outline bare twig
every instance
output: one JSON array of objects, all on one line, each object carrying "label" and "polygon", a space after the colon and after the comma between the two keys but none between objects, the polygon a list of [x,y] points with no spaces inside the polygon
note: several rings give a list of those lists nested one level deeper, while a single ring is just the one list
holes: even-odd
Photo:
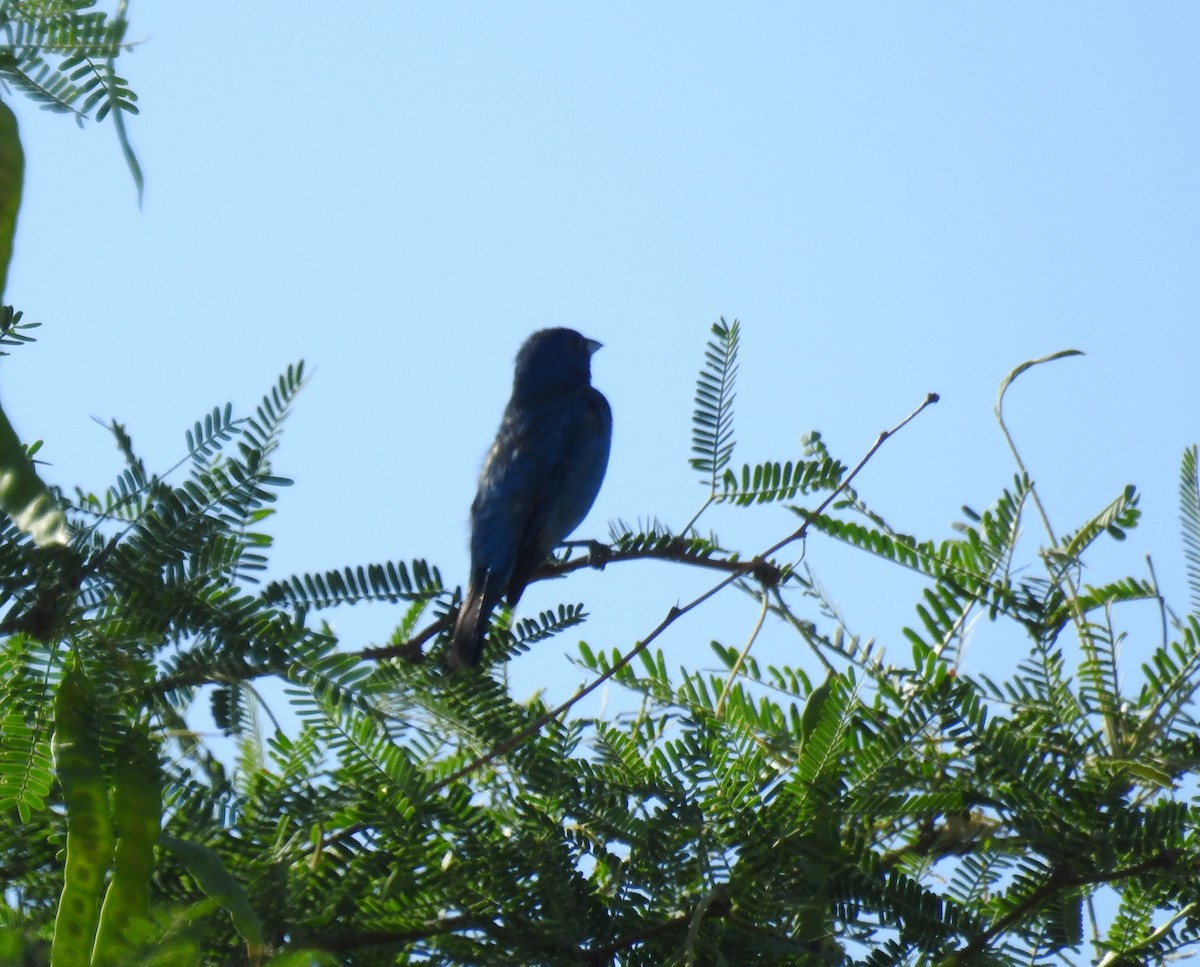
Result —
[{"label": "bare twig", "polygon": [[761,606],[757,620],[745,645],[731,668],[715,709],[715,714],[718,718],[722,715],[726,701],[735,681],[743,666],[747,657],[763,626],[768,612],[770,599],[768,595],[768,590],[760,591]]}]

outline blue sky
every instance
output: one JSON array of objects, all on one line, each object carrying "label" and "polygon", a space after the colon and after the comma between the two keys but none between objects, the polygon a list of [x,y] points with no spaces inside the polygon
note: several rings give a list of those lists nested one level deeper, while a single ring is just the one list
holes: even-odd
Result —
[{"label": "blue sky", "polygon": [[[287,363],[303,356],[314,372],[286,432],[276,469],[298,481],[278,504],[275,573],[424,556],[452,582],[466,576],[466,518],[479,466],[507,396],[513,354],[531,330],[563,323],[604,342],[593,376],[613,405],[616,427],[609,477],[578,537],[603,537],[612,518],[688,521],[704,495],[688,465],[693,386],[712,319],[738,317],[744,324],[736,462],[791,458],[814,427],[847,463],[934,390],[943,401],[887,445],[861,478],[860,493],[900,528],[941,538],[963,503],[986,506],[1014,472],[992,413],[998,382],[1020,361],[1072,346],[1089,354],[1026,374],[1011,393],[1007,414],[1059,531],[1069,531],[1132,482],[1142,487],[1146,525],[1099,563],[1095,583],[1142,567],[1147,552],[1178,608],[1187,604],[1175,500],[1180,452],[1200,437],[1195,376],[1200,352],[1200,7],[1190,3],[450,4],[361,3],[329,9],[328,4],[132,4],[130,36],[143,42],[122,63],[143,110],[128,126],[147,176],[141,210],[108,123],[83,129],[14,97],[29,164],[8,298],[43,324],[38,344],[0,362],[4,406],[24,438],[43,438],[47,480],[101,490],[121,468],[115,446],[91,417],[125,421],[151,467],[167,468],[184,453],[183,430],[215,404],[249,407]],[[628,649],[674,604],[709,586],[709,575],[642,562],[531,589],[521,611],[584,600],[595,617],[580,633],[596,647]],[[806,556],[855,630],[897,646],[920,585],[910,577],[815,540]],[[751,602],[732,592],[679,624],[662,642],[673,664],[710,665],[709,638],[740,645],[756,617]],[[564,637],[513,664],[513,688],[564,697],[579,680]],[[711,516],[726,544],[752,554],[796,526],[792,514],[771,507]],[[384,639],[399,613],[391,608],[358,608],[331,616],[351,648]],[[768,626],[761,654],[808,664],[795,639]]]}]

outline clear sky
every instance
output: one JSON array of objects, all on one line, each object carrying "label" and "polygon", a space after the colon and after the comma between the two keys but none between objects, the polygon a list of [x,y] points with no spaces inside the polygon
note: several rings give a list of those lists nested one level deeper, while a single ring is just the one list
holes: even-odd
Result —
[{"label": "clear sky", "polygon": [[[184,453],[184,429],[218,403],[249,408],[290,360],[314,367],[275,464],[297,482],[278,504],[274,574],[424,556],[454,582],[466,577],[467,505],[508,391],[514,351],[533,329],[567,324],[604,343],[593,368],[617,421],[610,471],[594,510],[575,536],[605,537],[608,520],[656,517],[680,527],[704,495],[688,465],[693,386],[711,321],[722,315],[744,323],[736,462],[796,457],[800,435],[816,428],[847,463],[934,390],[943,400],[885,448],[861,479],[860,492],[900,528],[944,538],[962,503],[986,506],[1014,472],[991,411],[999,381],[1020,361],[1072,346],[1089,354],[1026,374],[1011,393],[1008,415],[1060,532],[1074,528],[1131,482],[1143,487],[1146,521],[1093,582],[1140,570],[1146,552],[1180,608],[1187,604],[1175,499],[1180,452],[1200,437],[1196,381],[1200,346],[1200,6],[1192,2],[818,3],[159,3],[133,2],[131,37],[142,42],[121,63],[143,109],[128,125],[147,177],[141,210],[108,122],[84,128],[13,96],[29,163],[8,299],[43,324],[38,344],[0,361],[4,406],[24,439],[44,438],[47,480],[101,491],[121,468],[112,439],[91,417],[124,420],[151,467],[167,468]],[[583,600],[595,617],[578,635],[546,643],[513,667],[516,694],[543,685],[560,698],[581,678],[566,658],[575,638],[624,651],[711,576],[642,562],[530,589],[522,612]],[[910,576],[814,541],[806,556],[856,631],[895,644],[920,585]],[[673,663],[710,665],[709,638],[740,645],[755,619],[751,602],[731,591],[662,640]],[[715,514],[710,522],[730,546],[752,554],[796,526],[781,506]],[[350,648],[383,640],[399,611],[375,606],[331,615]],[[794,638],[768,626],[762,654],[810,664]]]}]

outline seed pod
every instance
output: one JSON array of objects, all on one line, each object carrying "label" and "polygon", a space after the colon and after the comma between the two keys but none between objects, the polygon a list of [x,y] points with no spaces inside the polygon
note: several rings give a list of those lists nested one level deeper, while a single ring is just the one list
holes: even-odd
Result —
[{"label": "seed pod", "polygon": [[150,931],[149,886],[154,867],[154,847],[160,832],[162,810],[161,775],[156,749],[144,732],[134,732],[125,737],[118,750],[114,773],[115,786],[113,800],[117,838],[113,858],[113,875],[104,899],[92,957],[92,967],[119,967],[133,962],[140,942]]},{"label": "seed pod", "polygon": [[82,673],[72,668],[64,676],[55,698],[55,730],[51,746],[66,813],[67,832],[64,883],[55,924],[51,961],[54,967],[87,967],[98,921],[101,891],[112,856],[113,840],[107,789],[101,766],[101,749],[98,732],[93,723],[91,692]]}]

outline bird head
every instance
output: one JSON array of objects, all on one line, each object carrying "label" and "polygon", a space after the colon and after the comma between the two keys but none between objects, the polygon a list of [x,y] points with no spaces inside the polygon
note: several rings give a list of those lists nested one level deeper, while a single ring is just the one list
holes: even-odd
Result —
[{"label": "bird head", "polygon": [[537,331],[527,339],[518,353],[515,367],[513,396],[522,398],[553,394],[588,385],[590,381],[590,362],[592,354],[601,347],[601,343],[569,328],[554,328]]}]

